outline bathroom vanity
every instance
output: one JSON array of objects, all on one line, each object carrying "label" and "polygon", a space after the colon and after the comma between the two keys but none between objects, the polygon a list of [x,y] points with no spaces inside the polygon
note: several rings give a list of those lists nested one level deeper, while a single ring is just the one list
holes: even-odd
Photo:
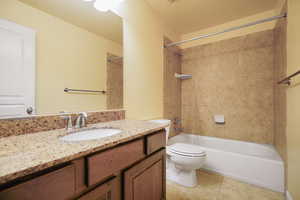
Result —
[{"label": "bathroom vanity", "polygon": [[[62,148],[60,152],[66,153],[72,149],[76,149],[75,153],[71,153],[66,156],[62,156],[57,160],[54,156],[44,161],[37,161],[41,164],[30,168],[25,162],[23,167],[21,163],[10,165],[15,169],[15,173],[8,173],[5,177],[1,171],[0,199],[6,200],[62,200],[69,199],[92,200],[131,200],[135,199],[146,200],[158,200],[165,199],[165,144],[166,142],[165,131],[162,125],[155,125],[150,123],[152,127],[141,129],[135,128],[130,130],[129,123],[133,127],[138,123],[140,127],[150,122],[142,122],[122,120],[122,121],[111,122],[110,126],[125,124],[128,125],[118,137],[108,138],[104,141],[94,141],[79,143],[69,143],[63,142],[58,139],[65,134],[63,130],[41,133],[36,134],[45,134],[43,137],[53,141],[48,143],[48,145],[33,153],[37,160],[39,154],[43,156],[43,151],[53,149]],[[31,134],[26,136],[16,136],[15,140],[30,140]],[[0,162],[4,159],[0,157]],[[6,155],[12,156],[17,154]],[[36,137],[32,133],[32,137]],[[8,137],[6,141],[8,145]]]}]

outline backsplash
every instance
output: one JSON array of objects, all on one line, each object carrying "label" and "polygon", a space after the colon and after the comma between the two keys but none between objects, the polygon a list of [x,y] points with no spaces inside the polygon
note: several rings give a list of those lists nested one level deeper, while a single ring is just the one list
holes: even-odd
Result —
[{"label": "backsplash", "polygon": [[[44,115],[42,116],[36,116],[24,118],[4,119],[0,119],[0,138],[5,137],[19,135],[34,133],[44,131],[48,131],[52,130],[65,128],[66,124],[65,120],[63,119],[63,115]],[[125,119],[125,110],[106,110],[108,111],[103,111],[87,112],[88,115],[87,124],[93,124],[98,123]],[[72,114],[73,125],[78,115],[78,114]]]}]

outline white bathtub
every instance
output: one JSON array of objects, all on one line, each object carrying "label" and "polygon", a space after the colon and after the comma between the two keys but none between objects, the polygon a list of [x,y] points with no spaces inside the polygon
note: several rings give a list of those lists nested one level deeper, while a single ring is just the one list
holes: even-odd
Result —
[{"label": "white bathtub", "polygon": [[221,139],[213,137],[202,136],[189,134],[181,134],[169,139],[168,144],[170,145],[179,142],[194,144],[203,147],[207,154],[207,159],[204,168],[245,182],[263,187],[280,192],[284,192],[284,165],[282,160],[272,145],[266,145],[225,139]]}]

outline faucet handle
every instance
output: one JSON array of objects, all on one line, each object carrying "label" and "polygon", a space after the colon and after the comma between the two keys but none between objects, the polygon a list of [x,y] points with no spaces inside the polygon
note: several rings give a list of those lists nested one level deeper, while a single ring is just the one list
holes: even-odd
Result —
[{"label": "faucet handle", "polygon": [[63,118],[66,122],[66,130],[71,130],[73,127],[72,120],[72,116],[70,115],[66,116],[63,116]]}]

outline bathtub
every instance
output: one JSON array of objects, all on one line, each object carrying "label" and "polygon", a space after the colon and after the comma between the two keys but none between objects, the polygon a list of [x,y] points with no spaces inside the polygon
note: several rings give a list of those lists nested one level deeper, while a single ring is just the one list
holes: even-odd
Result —
[{"label": "bathtub", "polygon": [[169,139],[168,144],[169,145],[180,142],[192,144],[201,146],[206,151],[207,155],[206,164],[204,165],[204,169],[216,172],[226,176],[228,176],[244,182],[259,186],[280,192],[284,192],[284,164],[281,158],[272,145],[268,145],[246,142],[203,136],[188,134],[183,133]]}]

